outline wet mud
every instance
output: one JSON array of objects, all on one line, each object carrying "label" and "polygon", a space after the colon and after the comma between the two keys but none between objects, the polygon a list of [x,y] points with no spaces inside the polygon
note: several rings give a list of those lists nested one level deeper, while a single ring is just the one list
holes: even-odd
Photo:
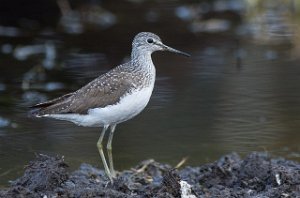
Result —
[{"label": "wet mud", "polygon": [[244,197],[248,198],[261,197],[281,198],[288,197],[300,197],[300,163],[286,160],[282,158],[273,158],[266,153],[257,153],[255,152],[250,154],[243,159],[238,155],[234,153],[224,156],[215,162],[202,165],[195,167],[182,167],[177,170],[169,165],[156,162],[153,160],[147,160],[142,162],[130,170],[126,170],[119,173],[113,184],[109,182],[105,176],[104,171],[96,168],[88,164],[82,164],[77,171],[68,172],[68,166],[62,157],[52,157],[45,155],[39,155],[25,167],[25,171],[23,176],[13,181],[8,188],[0,190],[0,197],[31,197],[35,198],[66,197],[118,197],[123,198],[132,197],[136,198],[143,197],[152,197],[163,198],[181,197],[188,198],[201,197],[205,198],[214,197],[220,197],[224,198],[235,197]]}]

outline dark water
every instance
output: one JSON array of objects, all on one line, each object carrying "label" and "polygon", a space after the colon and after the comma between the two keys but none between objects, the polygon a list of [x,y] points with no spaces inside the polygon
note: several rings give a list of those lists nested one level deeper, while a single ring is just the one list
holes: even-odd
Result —
[{"label": "dark water", "polygon": [[[235,152],[244,155],[252,151],[265,151],[291,159],[300,161],[300,85],[299,81],[300,73],[299,5],[293,2],[277,6],[273,1],[249,5],[242,1],[219,1],[184,4],[174,1],[156,3],[152,1],[119,3],[95,3],[93,5],[83,4],[74,5],[74,10],[79,12],[66,19],[58,15],[52,24],[43,25],[32,19],[17,25],[0,26],[1,57],[0,66],[0,184],[4,185],[22,173],[24,166],[38,153],[55,154],[64,155],[73,170],[81,163],[86,162],[98,166],[102,166],[96,147],[96,142],[100,134],[100,129],[79,127],[67,122],[44,119],[34,119],[27,116],[28,106],[75,90],[116,65],[127,61],[130,56],[131,42],[135,34],[141,31],[150,31],[159,34],[166,44],[192,54],[191,59],[163,52],[154,54],[153,58],[157,69],[157,79],[155,89],[149,105],[139,116],[125,123],[118,125],[113,143],[115,165],[118,170],[129,168],[142,160],[149,158],[175,165],[184,157],[188,157],[187,165],[196,165],[214,160],[226,153]],[[102,12],[102,8],[110,13]]]}]

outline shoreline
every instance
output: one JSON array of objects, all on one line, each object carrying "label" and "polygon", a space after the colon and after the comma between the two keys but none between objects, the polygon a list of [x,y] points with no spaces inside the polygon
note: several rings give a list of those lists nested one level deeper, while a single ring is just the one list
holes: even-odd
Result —
[{"label": "shoreline", "polygon": [[64,158],[58,156],[52,157],[40,154],[25,167],[24,175],[13,181],[9,187],[0,189],[0,197],[45,197],[150,197],[183,197],[187,198],[202,197],[224,197],[300,197],[300,163],[282,158],[274,158],[266,153],[262,152],[252,152],[243,159],[236,153],[225,155],[215,162],[209,163],[194,167],[187,166],[176,169],[167,164],[163,164],[150,160],[145,160],[132,169],[119,172],[117,177],[112,185],[107,178],[103,170],[95,168],[88,164],[83,164],[76,170],[72,172],[68,172],[68,165],[64,162]]}]

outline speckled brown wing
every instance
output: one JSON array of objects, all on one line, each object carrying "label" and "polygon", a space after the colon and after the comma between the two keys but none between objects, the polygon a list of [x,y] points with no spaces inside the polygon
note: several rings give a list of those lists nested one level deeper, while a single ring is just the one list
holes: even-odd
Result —
[{"label": "speckled brown wing", "polygon": [[59,114],[72,113],[87,114],[88,110],[92,108],[103,107],[117,103],[122,97],[131,91],[134,85],[130,76],[129,73],[112,70],[111,71],[97,78],[80,89],[75,92],[66,95],[50,101],[33,106],[35,108],[40,108],[34,114],[38,116],[42,116],[48,114]]},{"label": "speckled brown wing", "polygon": [[106,75],[102,78],[96,79],[90,83],[86,86],[76,92],[71,101],[66,109],[68,113],[75,113],[86,114],[89,109],[94,108],[102,107],[102,108],[106,106],[115,104],[119,102],[121,98],[132,90],[133,84],[131,78],[125,73],[117,73],[119,74],[110,73],[110,75]]}]

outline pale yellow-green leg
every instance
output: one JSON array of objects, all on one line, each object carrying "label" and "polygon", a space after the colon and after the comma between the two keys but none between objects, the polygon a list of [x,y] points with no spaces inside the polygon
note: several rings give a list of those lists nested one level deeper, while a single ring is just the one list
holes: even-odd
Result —
[{"label": "pale yellow-green leg", "polygon": [[114,133],[116,126],[117,125],[111,125],[110,127],[110,131],[107,145],[107,149],[109,162],[110,172],[112,176],[112,177],[116,177],[116,175],[113,164],[112,148],[112,141]]},{"label": "pale yellow-green leg", "polygon": [[105,125],[103,128],[100,136],[97,143],[97,147],[102,161],[105,171],[106,175],[107,175],[111,182],[113,182],[111,173],[108,167],[103,150],[102,142],[106,131],[109,126],[110,125]]}]

